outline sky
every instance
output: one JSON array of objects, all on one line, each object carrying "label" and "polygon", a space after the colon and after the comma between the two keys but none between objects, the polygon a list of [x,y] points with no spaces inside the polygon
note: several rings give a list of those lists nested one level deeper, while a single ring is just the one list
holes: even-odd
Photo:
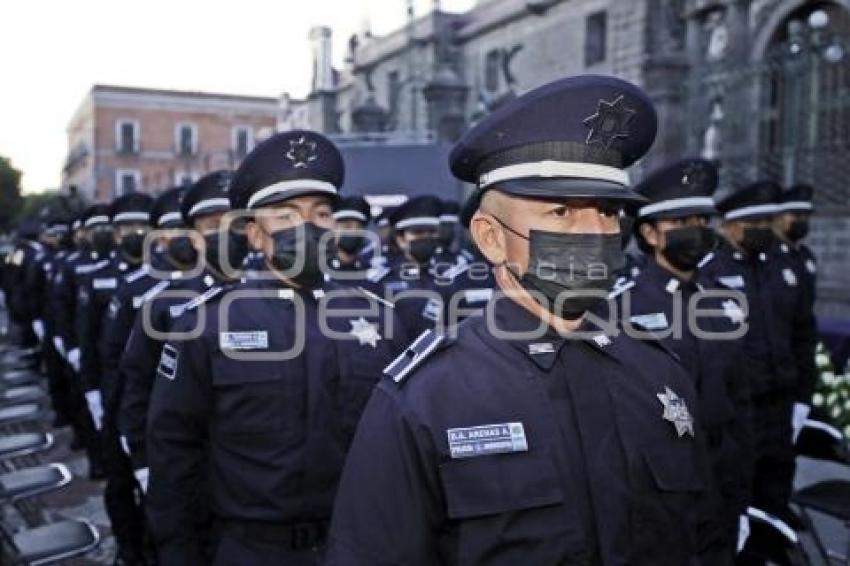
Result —
[{"label": "sky", "polygon": [[[334,30],[333,52],[337,67],[342,65],[348,38],[368,26],[376,36],[392,31],[406,22],[406,0],[150,0],[130,2],[125,0],[6,0],[3,7],[3,28],[0,34],[0,155],[10,158],[14,166],[23,171],[22,185],[25,193],[57,188],[67,149],[66,128],[74,112],[94,83],[278,97],[284,91],[300,97],[307,93],[311,77],[310,49],[306,34],[313,25],[326,25]],[[462,11],[471,8],[477,0],[442,0],[443,10]],[[417,16],[431,10],[435,0],[414,0]]]}]

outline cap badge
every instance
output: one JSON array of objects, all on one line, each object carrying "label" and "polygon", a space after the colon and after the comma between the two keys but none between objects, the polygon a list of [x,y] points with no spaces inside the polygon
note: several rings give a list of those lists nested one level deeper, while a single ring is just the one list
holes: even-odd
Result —
[{"label": "cap badge", "polygon": [[369,322],[363,317],[358,318],[360,319],[348,321],[352,327],[349,333],[358,340],[360,345],[369,345],[374,348],[377,348],[377,343],[381,338],[376,325]]},{"label": "cap badge", "polygon": [[663,419],[673,423],[680,438],[687,433],[694,437],[693,419],[689,412],[684,400],[680,397],[668,387],[665,387],[665,392],[656,395],[664,407],[663,415]]},{"label": "cap badge", "polygon": [[704,166],[699,163],[692,163],[684,170],[681,182],[681,184],[686,187],[698,187],[702,186],[706,183],[708,174]]},{"label": "cap badge", "polygon": [[610,102],[599,99],[596,113],[588,117],[583,121],[584,125],[590,128],[586,141],[586,145],[599,144],[608,150],[616,139],[626,139],[630,134],[628,127],[635,115],[635,111],[623,106],[623,95]]},{"label": "cap badge", "polygon": [[316,142],[308,139],[302,135],[298,140],[289,140],[289,148],[285,156],[288,160],[292,162],[295,168],[306,168],[309,164],[317,159],[316,150],[317,146]]}]

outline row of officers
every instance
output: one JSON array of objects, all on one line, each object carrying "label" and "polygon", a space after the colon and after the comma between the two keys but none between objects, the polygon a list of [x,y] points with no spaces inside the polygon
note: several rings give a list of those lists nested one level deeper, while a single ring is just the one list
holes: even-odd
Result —
[{"label": "row of officers", "polygon": [[[372,220],[367,202],[338,194],[345,176],[342,155],[330,140],[313,131],[280,132],[257,146],[235,172],[220,171],[155,198],[133,193],[90,208],[72,223],[53,217],[43,227],[19,226],[20,244],[7,260],[2,282],[13,317],[40,342],[58,420],[72,426],[78,446],[87,450],[92,477],[106,477],[104,499],[122,564],[290,564],[377,565],[494,564],[714,565],[758,563],[758,541],[748,537],[747,507],[758,508],[794,528],[797,520],[788,506],[794,470],[793,440],[806,418],[815,378],[814,259],[803,244],[812,207],[812,188],[760,181],[719,196],[716,165],[696,158],[671,163],[633,185],[626,170],[650,151],[658,123],[653,104],[638,87],[613,77],[581,76],[556,81],[525,94],[488,116],[463,136],[449,157],[452,173],[477,188],[463,207],[428,196],[414,198]],[[457,231],[467,229],[472,251],[459,248]],[[629,256],[623,251],[630,235],[642,254]]]}]

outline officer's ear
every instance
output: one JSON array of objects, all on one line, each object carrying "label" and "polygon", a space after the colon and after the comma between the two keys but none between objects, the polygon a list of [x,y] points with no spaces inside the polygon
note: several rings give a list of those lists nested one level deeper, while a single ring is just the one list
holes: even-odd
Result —
[{"label": "officer's ear", "polygon": [[505,263],[507,259],[505,244],[505,239],[500,224],[490,215],[479,210],[471,218],[469,229],[470,234],[475,244],[487,260],[493,265],[501,265]]},{"label": "officer's ear", "polygon": [[252,249],[259,251],[265,251],[264,246],[265,241],[264,234],[258,223],[256,218],[246,219],[245,226],[245,234],[248,242]]}]

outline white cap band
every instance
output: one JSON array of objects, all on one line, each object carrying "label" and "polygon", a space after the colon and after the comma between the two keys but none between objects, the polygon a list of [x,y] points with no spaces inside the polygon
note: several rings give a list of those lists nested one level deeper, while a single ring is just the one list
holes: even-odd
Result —
[{"label": "white cap band", "polygon": [[146,222],[149,221],[150,217],[149,213],[136,211],[137,212],[125,212],[117,214],[115,216],[113,219],[113,223],[132,221],[142,221]]},{"label": "white cap band", "polygon": [[578,178],[602,180],[625,186],[629,186],[629,177],[626,171],[614,167],[590,163],[574,162],[541,161],[529,163],[521,163],[498,168],[482,175],[479,179],[479,188],[485,188],[496,183],[518,179],[533,178]]},{"label": "white cap band", "polygon": [[326,193],[334,195],[337,193],[336,187],[329,182],[312,179],[298,179],[278,182],[259,190],[250,197],[247,204],[248,209],[254,207],[257,203],[274,194],[291,192],[305,190]]},{"label": "white cap band", "polygon": [[363,222],[368,222],[367,217],[362,213],[358,211],[354,210],[339,210],[332,215],[335,220],[346,220],[350,219],[357,220]]},{"label": "white cap band", "polygon": [[198,202],[190,208],[188,215],[190,218],[204,211],[213,208],[224,207],[230,209],[230,201],[228,198],[220,197],[218,198],[213,198],[202,200]]},{"label": "white cap band", "polygon": [[439,221],[442,223],[447,223],[458,222],[459,220],[459,216],[455,214],[441,214],[439,217]]},{"label": "white cap band", "polygon": [[712,198],[708,197],[685,197],[683,198],[671,199],[657,202],[641,207],[638,211],[638,217],[642,217],[657,213],[687,208],[702,207],[707,207],[714,208],[714,202]]},{"label": "white cap band", "polygon": [[87,219],[84,224],[85,227],[89,227],[95,224],[109,224],[110,220],[108,216],[104,215],[96,215],[98,216],[93,216]]},{"label": "white cap band", "polygon": [[169,222],[178,221],[182,222],[182,215],[178,212],[170,212],[160,216],[158,220],[158,225],[161,226]]},{"label": "white cap band", "polygon": [[412,226],[439,226],[439,218],[435,217],[412,217],[400,221],[394,226],[398,230],[402,230]]},{"label": "white cap band", "polygon": [[790,201],[777,205],[777,212],[798,211],[809,211],[813,210],[813,206],[811,202],[807,201]]},{"label": "white cap band", "polygon": [[724,220],[731,220],[748,217],[772,215],[778,212],[778,206],[774,204],[763,204],[743,207],[729,211],[724,216]]}]

